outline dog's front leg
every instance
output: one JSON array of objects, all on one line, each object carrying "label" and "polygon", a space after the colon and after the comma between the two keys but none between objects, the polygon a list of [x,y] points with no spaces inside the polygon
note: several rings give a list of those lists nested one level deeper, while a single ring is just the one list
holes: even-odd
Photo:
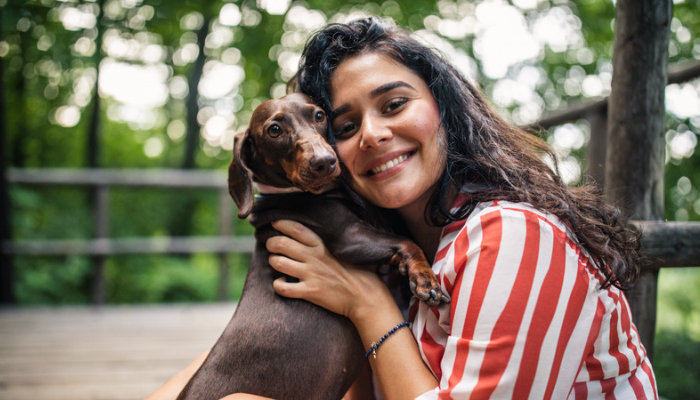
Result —
[{"label": "dog's front leg", "polygon": [[410,288],[416,297],[431,307],[436,307],[443,303],[449,303],[450,299],[448,295],[440,291],[440,285],[435,274],[432,270],[423,252],[418,245],[408,240],[402,240],[396,244],[397,249],[389,262],[389,266],[398,268],[401,274],[408,276]]},{"label": "dog's front leg", "polygon": [[393,268],[398,268],[401,273],[408,276],[411,290],[416,297],[430,306],[435,307],[443,303],[449,303],[449,296],[441,291],[440,284],[421,248],[413,242],[403,237],[378,230],[363,223],[348,224],[341,234],[328,232],[321,237],[332,240],[325,242],[329,249],[338,259],[354,265],[379,265],[386,264]]}]

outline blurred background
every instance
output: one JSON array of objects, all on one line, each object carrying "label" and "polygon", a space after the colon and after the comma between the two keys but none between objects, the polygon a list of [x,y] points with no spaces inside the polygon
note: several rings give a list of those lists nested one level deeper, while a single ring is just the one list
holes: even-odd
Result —
[{"label": "blurred background", "polygon": [[[276,0],[202,1],[180,0],[1,0],[0,65],[2,69],[2,137],[3,191],[9,194],[10,209],[2,211],[5,240],[13,240],[13,257],[3,259],[5,271],[11,271],[12,298],[19,306],[234,301],[239,297],[248,264],[250,226],[235,218],[234,204],[227,198],[225,183],[234,134],[245,129],[253,109],[261,102],[285,94],[285,83],[295,73],[305,40],[316,29],[329,22],[342,21],[369,14],[387,18],[414,31],[416,37],[442,52],[461,72],[480,85],[496,109],[518,126],[531,126],[564,110],[597,103],[610,94],[615,6],[613,0],[421,0],[399,1]],[[655,365],[661,395],[673,399],[699,399],[700,366],[700,268],[664,269],[660,273]],[[697,77],[667,86],[665,213],[667,221],[700,221],[700,81]],[[579,117],[560,123],[547,124],[541,133],[556,150],[565,182],[576,186],[595,173],[587,158],[587,144],[595,129],[595,119]],[[668,61],[672,67],[700,61],[700,0],[675,0]],[[103,175],[89,175],[84,168],[99,169]]]}]

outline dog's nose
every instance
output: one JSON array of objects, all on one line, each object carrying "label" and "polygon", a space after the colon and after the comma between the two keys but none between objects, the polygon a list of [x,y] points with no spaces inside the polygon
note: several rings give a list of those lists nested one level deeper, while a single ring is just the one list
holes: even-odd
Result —
[{"label": "dog's nose", "polygon": [[316,155],[309,160],[311,170],[315,173],[320,177],[326,176],[330,175],[335,172],[337,165],[336,157],[332,154],[325,153],[327,154]]}]

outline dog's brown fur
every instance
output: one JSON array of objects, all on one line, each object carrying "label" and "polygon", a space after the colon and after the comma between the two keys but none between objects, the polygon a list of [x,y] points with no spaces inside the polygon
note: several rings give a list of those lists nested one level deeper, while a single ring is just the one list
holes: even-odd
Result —
[{"label": "dog's brown fur", "polygon": [[[272,229],[271,222],[282,219],[291,219],[301,222],[317,233],[337,258],[348,263],[375,267],[382,264],[392,265],[407,273],[417,296],[432,305],[449,300],[439,292],[439,285],[420,248],[404,238],[375,229],[359,217],[358,208],[336,189],[340,166],[334,151],[325,140],[327,125],[323,111],[302,94],[292,94],[280,99],[267,101],[255,110],[248,131],[235,137],[234,158],[229,168],[229,191],[239,208],[238,216],[243,219],[251,213],[250,222],[255,228],[256,244],[240,302],[234,316],[202,365],[177,399],[218,399],[232,393],[243,392],[279,399],[340,399],[357,376],[363,364],[364,349],[355,328],[348,319],[302,300],[283,298],[274,292],[272,282],[281,275],[268,265],[269,254],[265,247],[267,239],[280,233]],[[259,184],[280,188],[296,187],[307,192],[268,195],[253,201],[253,180]],[[316,195],[332,190],[325,195]]]}]

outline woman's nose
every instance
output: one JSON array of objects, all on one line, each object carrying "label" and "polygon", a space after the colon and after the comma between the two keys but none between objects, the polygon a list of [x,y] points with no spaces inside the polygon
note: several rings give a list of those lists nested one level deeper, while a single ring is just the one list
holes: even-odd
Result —
[{"label": "woman's nose", "polygon": [[392,138],[392,133],[391,129],[380,121],[374,118],[365,118],[361,127],[361,135],[360,148],[364,150],[378,146],[383,142],[387,141]]}]

